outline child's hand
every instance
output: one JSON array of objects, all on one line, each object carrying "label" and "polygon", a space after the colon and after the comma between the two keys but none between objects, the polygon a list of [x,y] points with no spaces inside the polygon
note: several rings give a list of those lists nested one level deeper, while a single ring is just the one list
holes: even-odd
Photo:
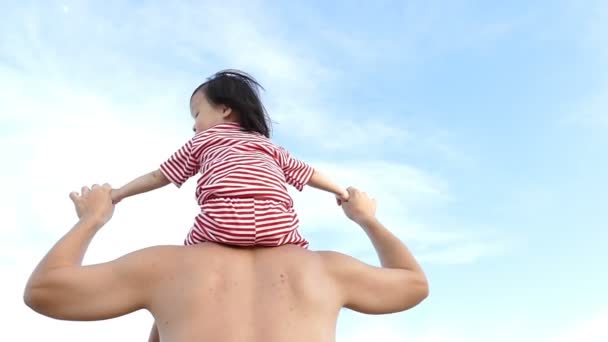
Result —
[{"label": "child's hand", "polygon": [[343,190],[340,194],[336,195],[337,204],[340,206],[343,202],[347,202],[350,196],[348,192],[349,191]]},{"label": "child's hand", "polygon": [[120,196],[119,190],[117,189],[112,189],[111,191],[111,195],[112,203],[115,205],[121,201],[122,199]]}]

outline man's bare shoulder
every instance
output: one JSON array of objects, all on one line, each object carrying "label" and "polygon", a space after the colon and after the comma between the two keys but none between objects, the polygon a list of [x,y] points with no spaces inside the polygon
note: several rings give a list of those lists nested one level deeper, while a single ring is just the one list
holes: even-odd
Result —
[{"label": "man's bare shoulder", "polygon": [[212,244],[203,244],[194,246],[174,245],[158,245],[140,249],[125,255],[111,262],[114,269],[120,270],[122,274],[129,274],[132,281],[141,284],[146,284],[149,289],[165,289],[173,283],[187,278],[203,274],[210,275],[217,273],[217,269],[221,269],[221,265],[227,265],[235,259],[226,255],[228,248]]},{"label": "man's bare shoulder", "polygon": [[175,265],[176,261],[186,261],[191,257],[199,257],[203,255],[225,254],[230,248],[212,243],[206,243],[198,245],[191,246],[177,245],[158,245],[140,249],[125,255],[123,258],[129,259],[132,262],[142,262],[149,265],[152,264],[156,264],[160,266],[165,263],[171,264]]},{"label": "man's bare shoulder", "polygon": [[187,246],[179,245],[160,245],[144,248],[130,253],[122,257],[128,259],[132,262],[142,262],[148,265],[153,264],[160,266],[165,263],[171,264],[187,262],[191,258],[200,262],[200,258],[204,257],[206,264],[218,262],[230,262],[247,259],[261,261],[268,260],[280,264],[282,263],[287,264],[295,263],[300,264],[311,264],[326,263],[325,259],[330,258],[332,254],[345,256],[337,252],[321,251],[312,251],[293,245],[288,245],[276,247],[241,247],[222,245],[208,242],[196,245]]},{"label": "man's bare shoulder", "polygon": [[133,272],[136,274],[151,274],[163,271],[172,265],[175,266],[176,262],[183,259],[184,253],[185,251],[183,246],[175,245],[158,245],[137,250],[122,256],[113,262],[116,263],[122,267]]},{"label": "man's bare shoulder", "polygon": [[133,259],[140,259],[138,258],[153,260],[157,259],[161,259],[168,256],[181,254],[184,250],[184,246],[174,245],[158,245],[144,248],[126,254],[123,258],[125,257]]},{"label": "man's bare shoulder", "polygon": [[144,248],[128,254],[116,261],[123,263],[135,273],[150,275],[168,273],[176,273],[179,269],[186,268],[192,270],[197,269],[201,271],[239,269],[247,265],[251,266],[253,262],[264,269],[285,268],[294,271],[299,270],[306,273],[312,272],[319,275],[323,273],[330,276],[364,264],[358,260],[342,253],[333,251],[313,251],[290,245],[270,248],[243,248],[219,245],[211,242],[192,246],[174,245],[161,245]]},{"label": "man's bare shoulder", "polygon": [[354,264],[363,265],[364,263],[353,257],[336,251],[322,250],[324,251],[317,251],[315,252],[322,263],[330,270],[338,269],[346,267]]}]

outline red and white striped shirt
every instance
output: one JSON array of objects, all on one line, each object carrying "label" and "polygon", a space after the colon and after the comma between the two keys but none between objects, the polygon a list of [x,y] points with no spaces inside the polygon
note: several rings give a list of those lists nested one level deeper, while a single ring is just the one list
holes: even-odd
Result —
[{"label": "red and white striped shirt", "polygon": [[[197,174],[201,174],[196,186],[196,199],[202,210],[213,213],[213,209],[225,212],[233,212],[235,217],[229,218],[221,217],[212,222],[213,217],[208,216],[197,218],[193,229],[198,230],[199,241],[214,240],[205,235],[206,226],[215,226],[215,232],[221,231],[229,235],[234,232],[232,240],[229,236],[220,242],[247,245],[256,244],[256,239],[244,243],[234,239],[240,234],[265,234],[259,231],[251,233],[252,229],[260,229],[260,223],[255,224],[250,220],[244,220],[239,212],[234,211],[234,206],[241,206],[244,202],[234,203],[240,200],[251,200],[283,203],[285,213],[270,213],[263,218],[265,222],[278,221],[277,226],[264,228],[268,232],[274,231],[275,242],[268,244],[291,243],[289,239],[285,240],[285,234],[298,232],[290,232],[297,228],[298,220],[293,210],[293,201],[287,190],[287,183],[301,191],[308,182],[314,169],[305,163],[294,158],[284,149],[273,144],[269,139],[258,133],[243,131],[238,123],[222,123],[197,134],[160,166],[161,171],[174,184],[179,187],[187,180]],[[256,210],[263,216],[265,211]],[[232,201],[222,201],[228,198]],[[239,233],[239,227],[244,229]],[[191,244],[198,239],[192,239]]]}]

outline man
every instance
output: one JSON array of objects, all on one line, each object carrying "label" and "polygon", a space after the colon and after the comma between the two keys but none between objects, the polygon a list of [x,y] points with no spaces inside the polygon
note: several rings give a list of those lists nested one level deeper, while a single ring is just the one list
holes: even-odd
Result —
[{"label": "man", "polygon": [[49,317],[67,320],[99,320],[117,317],[141,309],[148,309],[155,318],[158,331],[153,330],[150,339],[166,342],[205,341],[269,342],[278,341],[334,341],[337,317],[342,307],[369,314],[392,313],[406,310],[420,303],[429,294],[425,275],[406,247],[378,221],[375,215],[376,203],[367,194],[353,188],[348,189],[350,200],[343,204],[344,213],[366,232],[377,252],[383,267],[374,267],[337,252],[314,252],[292,245],[270,248],[237,248],[208,243],[191,246],[157,246],[139,250],[107,263],[82,267],[82,259],[93,236],[112,218],[113,210],[110,185],[82,187],[81,193],[70,193],[79,219],[75,226],[50,250],[32,273],[24,293],[25,303],[34,310]]}]

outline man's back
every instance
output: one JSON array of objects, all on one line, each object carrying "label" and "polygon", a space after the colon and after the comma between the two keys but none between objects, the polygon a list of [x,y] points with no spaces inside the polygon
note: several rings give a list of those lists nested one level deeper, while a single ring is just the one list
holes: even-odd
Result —
[{"label": "man's back", "polygon": [[312,252],[296,246],[284,246],[270,249],[229,248],[213,244],[202,244],[188,247],[177,246],[155,247],[146,250],[156,257],[146,257],[150,274],[141,279],[155,278],[159,280],[150,291],[149,309],[155,317],[161,341],[333,341],[337,317],[342,304],[337,283],[331,278],[325,254]]},{"label": "man's back", "polygon": [[[82,266],[82,259],[90,241],[112,216],[113,210],[110,185],[94,186],[90,189],[83,187],[82,195],[70,194],[80,220],[44,257],[33,272],[24,291],[24,302],[37,312],[57,319],[72,320],[99,320],[117,317],[145,308],[153,314],[162,342],[230,341],[249,342],[296,341],[334,341],[337,314],[342,306],[368,314],[400,312],[415,306],[428,295],[428,285],[424,273],[405,245],[375,218],[375,201],[357,190],[349,187],[349,200],[342,205],[346,215],[360,226],[368,236],[379,257],[382,267],[372,267],[344,254],[332,252],[313,252],[294,246],[267,248],[236,248],[207,243],[191,246],[157,246],[133,252],[115,260],[96,265]],[[152,341],[158,340],[155,327],[151,336]]]}]

